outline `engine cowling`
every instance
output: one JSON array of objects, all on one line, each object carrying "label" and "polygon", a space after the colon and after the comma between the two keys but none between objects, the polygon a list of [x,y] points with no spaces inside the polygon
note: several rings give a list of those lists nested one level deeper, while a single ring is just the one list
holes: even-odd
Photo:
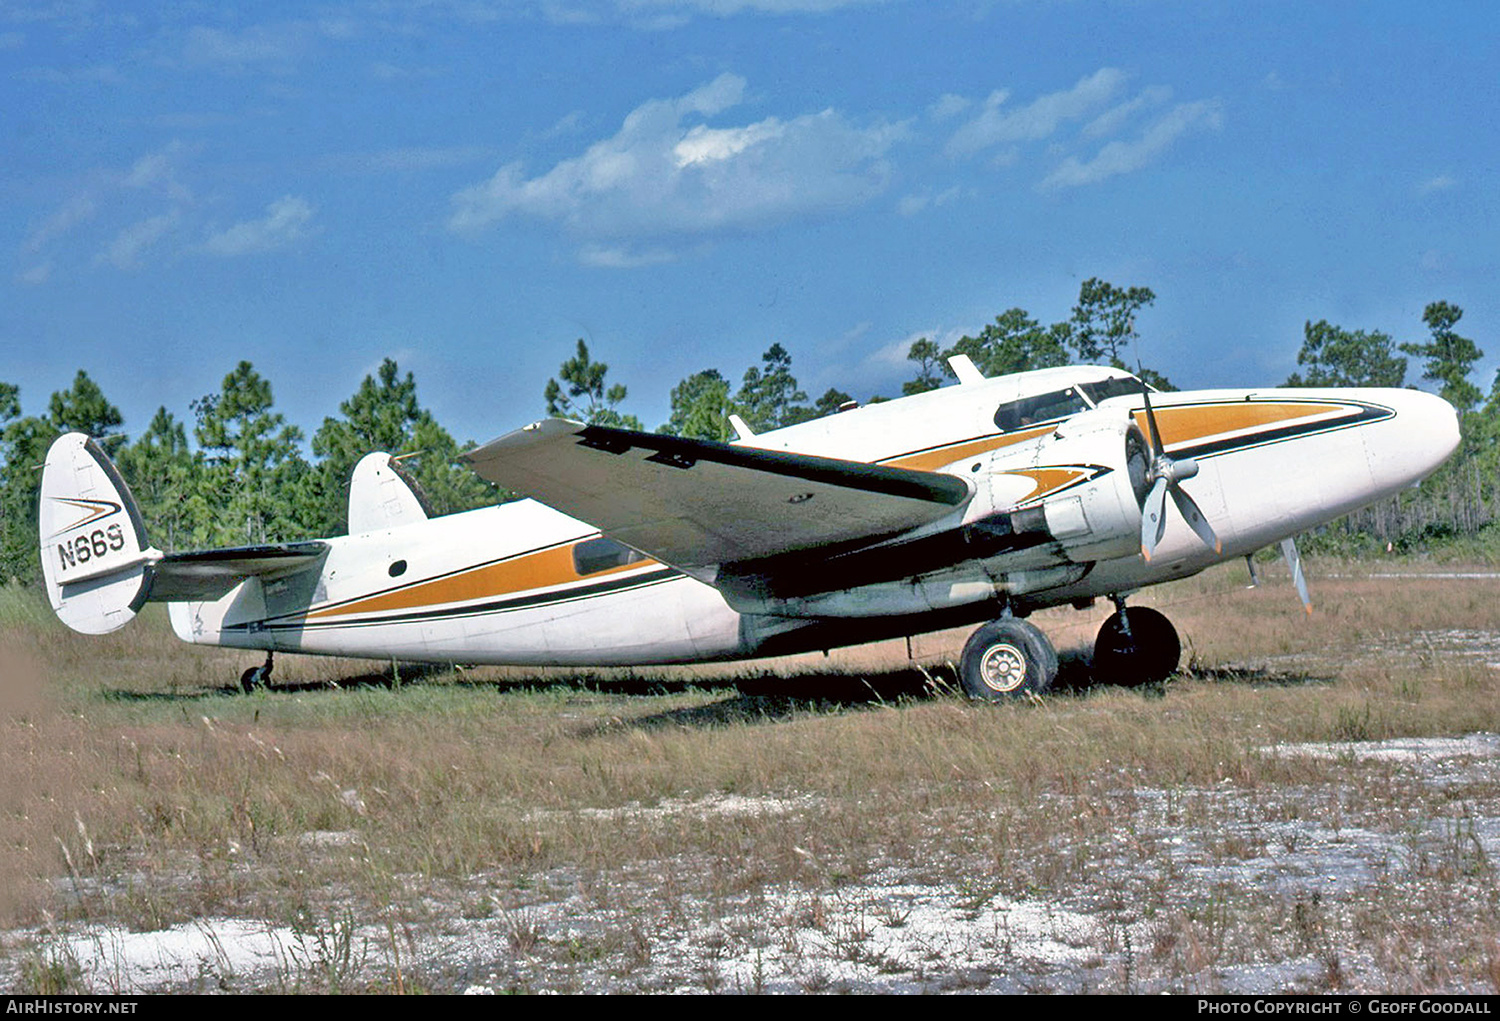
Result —
[{"label": "engine cowling", "polygon": [[1130,415],[1124,410],[1094,410],[1076,416],[1041,438],[995,451],[979,469],[980,491],[971,507],[967,528],[978,530],[1002,530],[1014,535],[1043,535],[1061,548],[1067,559],[1079,563],[1127,556],[1139,549],[1142,508],[1149,486],[1149,446]]}]

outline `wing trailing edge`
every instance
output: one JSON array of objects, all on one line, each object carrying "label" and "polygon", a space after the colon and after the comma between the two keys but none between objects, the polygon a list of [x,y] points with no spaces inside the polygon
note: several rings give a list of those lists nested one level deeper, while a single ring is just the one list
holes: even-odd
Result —
[{"label": "wing trailing edge", "polygon": [[548,419],[504,436],[464,455],[480,476],[596,526],[608,536],[698,577],[711,577],[717,566],[835,544],[880,540],[950,515],[969,501],[973,489],[958,476]]}]

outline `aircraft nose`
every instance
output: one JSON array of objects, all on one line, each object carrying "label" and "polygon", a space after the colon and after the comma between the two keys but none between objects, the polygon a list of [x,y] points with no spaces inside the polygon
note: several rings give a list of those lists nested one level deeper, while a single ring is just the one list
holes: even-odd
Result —
[{"label": "aircraft nose", "polygon": [[1460,432],[1457,412],[1451,404],[1439,396],[1416,390],[1392,390],[1383,392],[1381,401],[1395,412],[1394,421],[1377,436],[1371,436],[1368,448],[1372,469],[1377,476],[1411,485],[1431,474],[1453,454],[1460,442]]}]

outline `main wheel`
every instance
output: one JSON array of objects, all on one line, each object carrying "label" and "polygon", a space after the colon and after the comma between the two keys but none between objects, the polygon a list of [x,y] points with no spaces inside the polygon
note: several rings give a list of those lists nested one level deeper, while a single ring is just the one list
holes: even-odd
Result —
[{"label": "main wheel", "polygon": [[1105,621],[1096,639],[1092,668],[1095,679],[1104,683],[1132,686],[1160,683],[1176,671],[1181,655],[1181,643],[1175,628],[1163,614],[1148,607],[1135,607],[1116,612]]},{"label": "main wheel", "polygon": [[975,631],[965,645],[960,661],[960,680],[967,695],[976,700],[998,701],[1031,693],[1039,694],[1048,690],[1056,676],[1058,665],[1057,655],[1051,643],[1040,630],[1030,623],[1012,618],[1004,618],[984,625]]}]

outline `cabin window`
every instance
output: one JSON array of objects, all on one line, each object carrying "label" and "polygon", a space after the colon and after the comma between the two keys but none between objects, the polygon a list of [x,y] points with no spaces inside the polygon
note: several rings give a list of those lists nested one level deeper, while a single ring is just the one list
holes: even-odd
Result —
[{"label": "cabin window", "polygon": [[407,562],[403,559],[394,561],[389,565],[388,572],[389,576],[394,578],[403,575],[407,569]]},{"label": "cabin window", "polygon": [[1036,424],[1066,417],[1085,410],[1090,406],[1074,386],[1063,390],[1024,398],[1001,405],[993,418],[996,425],[1002,432],[1009,432]]},{"label": "cabin window", "polygon": [[579,576],[583,576],[645,560],[641,553],[612,539],[602,536],[598,538],[578,543],[573,546],[573,558],[575,571]]}]

